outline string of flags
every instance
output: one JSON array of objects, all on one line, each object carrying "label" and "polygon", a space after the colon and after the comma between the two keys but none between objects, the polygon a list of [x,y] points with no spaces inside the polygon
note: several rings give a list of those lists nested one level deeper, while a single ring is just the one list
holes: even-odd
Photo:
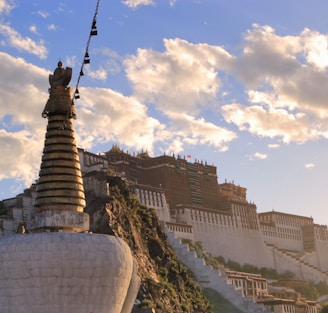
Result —
[{"label": "string of flags", "polygon": [[97,23],[96,19],[98,12],[100,1],[100,0],[97,1],[97,2],[95,11],[91,26],[91,28],[86,46],[86,47],[83,60],[78,77],[72,101],[73,103],[73,99],[79,99],[80,97],[79,91],[78,89],[81,77],[85,75],[83,71],[84,67],[86,64],[90,64],[89,47],[91,40],[92,37],[98,35],[97,27]]}]

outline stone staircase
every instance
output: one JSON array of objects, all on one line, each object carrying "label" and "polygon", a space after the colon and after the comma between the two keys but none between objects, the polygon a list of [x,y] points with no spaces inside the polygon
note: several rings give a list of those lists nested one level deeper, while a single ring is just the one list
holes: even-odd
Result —
[{"label": "stone staircase", "polygon": [[224,268],[217,270],[205,264],[205,260],[203,258],[199,258],[194,251],[190,251],[188,244],[182,244],[181,240],[176,238],[173,232],[169,231],[165,226],[165,231],[167,235],[168,242],[175,252],[179,260],[186,265],[193,274],[200,285],[204,288],[210,288],[219,293],[241,311],[245,313],[253,313],[268,312],[264,305],[255,303],[253,298],[245,298],[240,290],[235,290],[235,287],[231,284],[227,284],[227,279],[224,274]]},{"label": "stone staircase", "polygon": [[[271,244],[266,244],[273,252],[275,259],[279,257],[281,261],[282,259],[284,264],[289,263],[293,268],[298,269],[299,273],[295,276],[300,279],[317,282],[317,283],[324,280],[328,283],[328,272],[324,271],[317,267],[303,260],[306,254],[307,253],[297,254],[290,251],[283,249],[281,249]],[[279,271],[279,264],[275,266],[277,266]]]}]

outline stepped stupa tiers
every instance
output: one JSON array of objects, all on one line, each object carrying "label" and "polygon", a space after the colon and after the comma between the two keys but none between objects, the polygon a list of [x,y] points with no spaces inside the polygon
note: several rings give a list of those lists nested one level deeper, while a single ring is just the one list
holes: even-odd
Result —
[{"label": "stepped stupa tiers", "polygon": [[41,116],[48,118],[48,122],[34,208],[33,216],[27,226],[28,233],[0,237],[0,312],[15,313],[130,313],[140,285],[135,262],[127,244],[118,237],[106,235],[88,233],[89,225],[88,214],[84,213],[85,197],[72,120],[76,116],[70,90],[67,86],[71,78],[72,71],[69,67],[64,70],[60,61],[54,74],[49,76],[50,85],[49,98]]},{"label": "stepped stupa tiers", "polygon": [[30,225],[34,231],[47,229],[51,231],[65,230],[66,231],[84,231],[88,230],[89,222],[88,215],[82,212],[85,206],[85,199],[82,176],[81,172],[72,119],[76,117],[75,107],[72,99],[71,90],[68,86],[72,73],[72,68],[63,68],[62,62],[58,62],[58,66],[55,70],[53,75],[49,75],[49,80],[51,87],[49,90],[49,98],[43,111],[42,116],[48,118],[48,123],[39,178],[36,191],[35,212],[34,224]]}]

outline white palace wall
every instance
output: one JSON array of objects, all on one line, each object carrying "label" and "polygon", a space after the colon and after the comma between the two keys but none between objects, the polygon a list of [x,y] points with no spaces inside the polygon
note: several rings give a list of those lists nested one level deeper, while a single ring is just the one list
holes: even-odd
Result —
[{"label": "white palace wall", "polygon": [[156,212],[159,220],[163,222],[170,222],[171,220],[170,218],[169,207],[166,201],[165,195],[164,191],[158,188],[153,188],[149,186],[137,185],[133,186],[132,187],[132,188],[137,197],[138,201],[139,201],[144,205],[155,209]]},{"label": "white palace wall", "polygon": [[302,235],[298,229],[287,228],[274,227],[270,227],[266,225],[261,224],[261,231],[263,234],[264,240],[269,244],[271,244],[281,248],[282,249],[298,251],[303,251],[303,246]]},{"label": "white palace wall", "polygon": [[[318,265],[316,265],[324,271],[328,272],[328,242],[326,241],[317,240],[316,243],[316,249],[315,256],[316,256],[318,261]],[[307,259],[305,258],[304,258],[305,260]],[[310,261],[309,262],[310,264]]]},{"label": "white palace wall", "polygon": [[304,250],[304,233],[302,229],[305,225],[309,226],[313,226],[313,219],[311,218],[278,212],[272,211],[270,212],[260,213],[258,214],[260,223],[261,230],[264,236],[265,243],[271,244],[283,249],[300,252]]},{"label": "white palace wall", "polygon": [[194,241],[201,241],[206,251],[214,257],[223,256],[226,260],[230,259],[238,262],[242,264],[247,263],[260,267],[269,267],[274,268],[272,254],[265,244],[259,229],[246,229],[242,227],[240,223],[238,224],[232,215],[218,212],[213,210],[190,208],[183,208],[179,207],[176,211],[177,222],[192,225],[193,229]]},{"label": "white palace wall", "polygon": [[[179,232],[172,228],[175,225],[188,225],[192,226],[193,242],[201,241],[205,251],[214,257],[223,256],[226,260],[230,259],[242,264],[248,263],[258,267],[274,268],[280,274],[287,272],[291,272],[295,274],[295,278],[309,281],[313,281],[317,283],[324,280],[328,283],[328,275],[317,266],[318,262],[318,256],[317,252],[302,253],[301,260],[292,253],[287,253],[286,250],[278,248],[274,245],[266,244],[260,229],[254,224],[252,228],[248,227],[245,223],[241,225],[239,217],[243,214],[231,214],[208,209],[192,208],[180,206],[176,211],[177,224],[173,224],[169,227],[175,234],[177,238],[191,239],[183,232]],[[326,243],[321,242],[318,248],[320,251],[320,257],[323,262],[327,263],[328,252]],[[252,212],[249,212],[250,219],[253,219]]]}]

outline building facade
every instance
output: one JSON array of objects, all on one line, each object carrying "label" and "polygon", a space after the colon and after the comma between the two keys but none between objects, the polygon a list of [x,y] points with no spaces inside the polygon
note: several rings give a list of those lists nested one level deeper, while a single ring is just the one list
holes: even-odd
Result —
[{"label": "building facade", "polygon": [[[312,218],[272,211],[258,214],[256,205],[247,200],[247,189],[230,182],[218,183],[218,177],[215,166],[211,166],[200,162],[189,162],[185,158],[165,155],[152,158],[146,153],[131,155],[115,146],[108,152],[100,154],[95,154],[79,149],[79,156],[86,191],[91,189],[98,195],[108,194],[108,176],[117,176],[126,181],[141,203],[155,209],[160,220],[178,237],[202,242],[205,250],[213,256],[219,256],[236,261],[242,264],[247,263],[260,267],[274,268],[279,274],[291,270],[298,278],[315,281],[328,280],[328,233],[327,226],[315,224]],[[21,200],[8,199],[3,202],[22,220],[24,214],[20,207]],[[11,231],[17,226],[9,227],[14,220],[4,216],[0,220],[3,226],[2,233]],[[24,200],[30,208],[33,200],[28,200],[25,194],[17,197]],[[14,223],[20,224],[16,217]]]}]

